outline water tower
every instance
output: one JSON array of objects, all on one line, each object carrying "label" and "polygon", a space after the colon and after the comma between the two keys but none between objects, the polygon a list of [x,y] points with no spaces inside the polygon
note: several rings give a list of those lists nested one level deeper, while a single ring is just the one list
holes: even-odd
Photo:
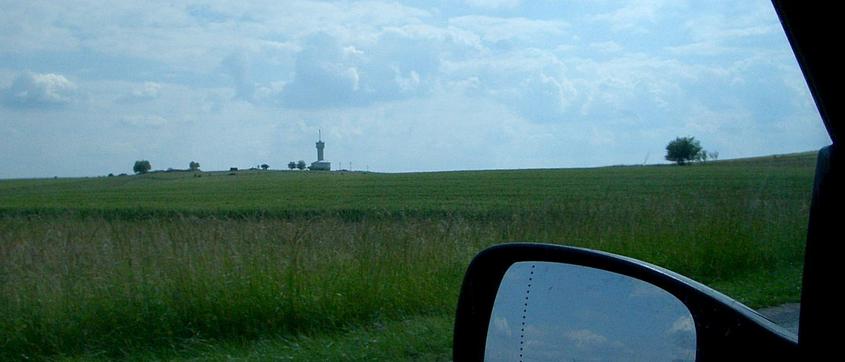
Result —
[{"label": "water tower", "polygon": [[325,144],[321,139],[321,131],[318,131],[318,140],[316,144],[317,152],[317,161],[323,161],[324,159],[324,150]]},{"label": "water tower", "polygon": [[324,160],[324,150],[325,144],[321,138],[321,131],[318,131],[318,141],[316,142],[317,154],[317,161],[311,163],[310,170],[325,171],[331,171],[331,163]]}]

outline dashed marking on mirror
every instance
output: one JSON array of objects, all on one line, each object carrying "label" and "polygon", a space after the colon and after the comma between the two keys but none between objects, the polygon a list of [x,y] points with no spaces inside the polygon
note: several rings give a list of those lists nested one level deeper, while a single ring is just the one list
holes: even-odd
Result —
[{"label": "dashed marking on mirror", "polygon": [[530,292],[532,287],[534,272],[536,265],[532,264],[530,270],[528,281],[526,285],[524,301],[524,307],[522,315],[521,331],[520,336],[519,361],[522,362],[524,361],[525,335],[527,317],[529,302]]}]

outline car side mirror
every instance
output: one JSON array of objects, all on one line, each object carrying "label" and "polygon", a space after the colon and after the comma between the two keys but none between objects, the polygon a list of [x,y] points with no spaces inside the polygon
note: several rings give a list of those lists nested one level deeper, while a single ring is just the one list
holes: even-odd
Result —
[{"label": "car side mirror", "polygon": [[674,296],[662,289],[638,279],[600,269],[564,263],[542,262],[517,262],[510,266],[503,277],[495,298],[488,327],[484,355],[486,361],[511,361],[628,360],[632,358],[651,361],[694,361],[696,348],[693,318],[686,306]]},{"label": "car side mirror", "polygon": [[744,305],[699,283],[662,268],[630,258],[586,249],[544,244],[515,243],[495,246],[481,252],[469,266],[463,283],[456,316],[453,356],[455,361],[550,361],[583,359],[600,360],[695,360],[759,358],[784,359],[796,358],[798,351],[796,336],[771,322]]}]

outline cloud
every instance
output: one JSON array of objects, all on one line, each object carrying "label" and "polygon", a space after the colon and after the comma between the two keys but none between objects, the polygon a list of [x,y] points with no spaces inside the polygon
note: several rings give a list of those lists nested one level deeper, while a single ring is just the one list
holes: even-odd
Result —
[{"label": "cloud", "polygon": [[575,330],[568,332],[563,337],[577,348],[582,349],[591,349],[605,344],[609,341],[606,337],[586,329],[582,329],[580,330]]},{"label": "cloud", "polygon": [[581,92],[573,82],[574,78],[569,73],[565,64],[550,52],[534,49],[521,50],[499,55],[494,55],[458,62],[448,62],[445,70],[452,79],[458,79],[453,84],[463,86],[468,92],[479,96],[488,97],[508,106],[525,118],[535,122],[545,123],[573,120],[571,108]]},{"label": "cloud", "polygon": [[63,12],[55,10],[58,3],[2,2],[3,10],[0,14],[0,42],[2,46],[4,55],[11,54],[24,54],[35,51],[45,51],[52,52],[78,49],[79,43],[78,37],[74,35],[73,31],[62,26]]},{"label": "cloud", "polygon": [[674,322],[670,328],[667,333],[673,334],[676,333],[690,333],[694,332],[694,323],[693,319],[689,316],[681,316]]},{"label": "cloud", "polygon": [[476,15],[469,15],[449,19],[449,25],[465,30],[477,35],[486,42],[494,43],[506,41],[518,41],[523,48],[526,44],[535,44],[544,40],[559,40],[569,27],[568,23],[558,20],[541,20],[518,17],[496,17]]},{"label": "cloud", "polygon": [[161,84],[154,82],[144,82],[143,84],[135,86],[126,94],[122,96],[118,99],[118,102],[129,103],[142,102],[154,100],[160,97]]},{"label": "cloud", "polygon": [[220,67],[225,74],[229,76],[235,89],[236,97],[240,99],[247,100],[253,99],[256,91],[256,84],[251,81],[252,77],[250,64],[249,60],[243,51],[237,51],[224,58],[220,65]]},{"label": "cloud", "polygon": [[564,121],[570,100],[575,97],[576,90],[566,81],[542,74],[526,78],[514,92],[502,100],[509,103],[522,115],[531,120],[539,122],[549,122]]},{"label": "cloud", "polygon": [[471,6],[474,7],[486,9],[512,9],[517,7],[521,5],[521,0],[466,0],[466,3]]},{"label": "cloud", "polygon": [[670,14],[666,9],[671,3],[665,0],[634,0],[621,7],[608,12],[590,16],[591,20],[608,24],[613,31],[622,32],[622,31],[640,33],[649,32],[649,28],[657,23]]},{"label": "cloud", "polygon": [[318,33],[310,36],[304,41],[303,49],[298,53],[296,58],[294,79],[282,92],[282,100],[285,105],[295,108],[315,108],[360,105],[366,103],[367,99],[361,89],[361,81],[358,69],[361,60],[356,51],[345,51],[336,39],[325,33]]},{"label": "cloud", "polygon": [[605,42],[598,42],[590,44],[590,48],[598,51],[604,53],[613,53],[622,51],[625,48],[618,43],[611,41],[607,41]]},{"label": "cloud", "polygon": [[164,126],[168,124],[168,120],[160,116],[154,115],[142,115],[140,116],[127,116],[122,118],[121,121],[123,124],[134,127],[140,127],[144,128],[149,127],[156,128]]},{"label": "cloud", "polygon": [[63,106],[72,102],[77,95],[77,86],[62,75],[51,73],[44,74],[26,72],[28,73],[19,74],[14,80],[9,88],[3,90],[2,95],[3,103],[12,108],[54,108]]},{"label": "cloud", "polygon": [[282,104],[293,109],[311,109],[366,106],[381,101],[402,99],[425,92],[426,85],[430,77],[438,68],[437,48],[431,40],[414,38],[396,30],[390,30],[380,34],[373,42],[361,44],[343,44],[335,37],[326,33],[310,34],[303,42],[302,50],[296,55],[293,80],[285,84],[280,95]]},{"label": "cloud", "polygon": [[671,340],[675,348],[673,352],[675,356],[682,356],[686,359],[692,358],[695,354],[696,339],[695,328],[695,324],[692,317],[688,315],[677,319],[666,333],[667,337]]},{"label": "cloud", "polygon": [[511,328],[509,325],[507,318],[503,317],[495,317],[493,326],[494,324],[493,332],[501,336],[512,337],[512,332]]},{"label": "cloud", "polygon": [[186,12],[192,17],[203,23],[222,23],[233,19],[232,17],[223,12],[213,8],[207,4],[201,5],[190,5],[186,8]]}]

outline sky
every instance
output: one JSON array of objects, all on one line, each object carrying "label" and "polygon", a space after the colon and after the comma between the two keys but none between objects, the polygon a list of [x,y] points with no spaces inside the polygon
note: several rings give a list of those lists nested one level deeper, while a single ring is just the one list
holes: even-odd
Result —
[{"label": "sky", "polygon": [[207,1],[0,1],[0,178],[95,176],[131,172],[136,160],[150,160],[153,169],[186,168],[194,160],[206,171],[267,164],[279,170],[294,160],[316,161],[315,141],[321,131],[327,160],[335,167],[384,172],[571,167],[665,163],[665,145],[676,137],[693,136],[722,159],[816,150],[830,143],[805,82],[769,1],[582,0],[404,1]]}]

